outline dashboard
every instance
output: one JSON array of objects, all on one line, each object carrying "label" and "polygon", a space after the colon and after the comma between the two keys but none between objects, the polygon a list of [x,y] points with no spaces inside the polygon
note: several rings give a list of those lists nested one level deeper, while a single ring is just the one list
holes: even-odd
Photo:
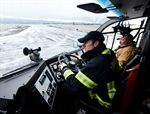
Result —
[{"label": "dashboard", "polygon": [[[69,65],[73,67],[74,67],[75,64],[71,61],[71,56],[70,58],[66,57],[59,57],[63,54],[59,54],[47,60],[43,60],[43,61],[35,65],[28,65],[31,67],[27,67],[27,66],[20,70],[9,73],[4,77],[0,79],[0,91],[1,89],[0,96],[0,101],[1,103],[0,108],[0,112],[3,111],[11,110],[19,111],[25,109],[26,109],[31,113],[42,113],[49,114],[53,113],[56,109],[57,100],[58,95],[62,93],[59,92],[59,83],[63,82],[64,80],[62,73],[58,66],[60,62],[64,62]],[[12,102],[16,105],[14,110],[14,105],[10,106],[10,102]]]}]

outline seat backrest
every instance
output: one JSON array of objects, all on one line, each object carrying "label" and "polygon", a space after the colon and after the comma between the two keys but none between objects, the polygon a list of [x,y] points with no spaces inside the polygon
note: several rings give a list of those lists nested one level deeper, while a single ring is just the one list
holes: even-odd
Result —
[{"label": "seat backrest", "polygon": [[[112,108],[113,112],[118,112],[123,114],[134,113],[138,113],[143,101],[147,90],[150,86],[149,87],[150,77],[150,76],[147,75],[150,73],[150,66],[149,68],[150,62],[150,31],[148,31],[143,34],[143,35],[141,43],[140,42],[141,52],[139,56],[138,54],[138,61],[137,59],[136,64],[137,65],[133,64],[134,66],[131,65],[134,60],[132,61],[131,62],[129,66],[127,67],[126,68],[122,75],[124,77],[121,82],[120,86],[115,95],[114,98],[112,105]],[[129,71],[128,72],[128,73],[125,72]],[[133,59],[135,59],[134,57]]]},{"label": "seat backrest", "polygon": [[141,56],[145,56],[147,60],[150,60],[150,30],[148,30],[148,31],[144,33],[141,41],[139,47],[140,45],[141,51]]}]

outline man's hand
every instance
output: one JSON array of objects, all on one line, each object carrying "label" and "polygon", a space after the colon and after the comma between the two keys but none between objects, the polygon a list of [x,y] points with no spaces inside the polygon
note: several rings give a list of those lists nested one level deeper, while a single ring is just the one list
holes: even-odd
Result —
[{"label": "man's hand", "polygon": [[83,60],[82,59],[79,55],[75,54],[71,54],[73,55],[79,59],[79,60]]},{"label": "man's hand", "polygon": [[68,66],[63,62],[59,64],[59,67],[62,71],[63,67]]}]

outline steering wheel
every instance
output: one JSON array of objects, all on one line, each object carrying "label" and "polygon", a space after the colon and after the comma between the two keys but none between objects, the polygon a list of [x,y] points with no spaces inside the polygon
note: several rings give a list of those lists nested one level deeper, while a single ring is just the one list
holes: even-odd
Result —
[{"label": "steering wheel", "polygon": [[[83,65],[84,61],[79,59],[77,56],[71,54],[67,54],[63,53],[59,55],[58,60],[59,64],[62,62],[66,63],[69,68],[74,72],[78,72],[78,71],[82,66],[83,68]],[[76,62],[71,60],[71,56],[72,57],[76,59]]]}]

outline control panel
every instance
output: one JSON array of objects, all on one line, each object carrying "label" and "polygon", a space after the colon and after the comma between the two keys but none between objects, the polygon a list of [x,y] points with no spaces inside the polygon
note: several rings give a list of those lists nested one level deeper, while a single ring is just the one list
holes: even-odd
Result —
[{"label": "control panel", "polygon": [[49,66],[51,70],[57,81],[58,82],[60,82],[64,80],[63,76],[62,75],[61,71],[58,66],[59,64],[59,62],[57,61],[52,63],[49,65]]},{"label": "control panel", "polygon": [[57,56],[54,60],[53,58],[53,62],[52,59],[49,65],[48,63],[48,65],[52,74],[58,83],[59,82],[64,81],[64,76],[63,78],[62,72],[59,67],[59,64],[62,62],[64,62],[68,67],[69,68],[74,72],[77,73],[80,68],[84,65],[84,62],[78,60],[76,56],[72,55],[67,54],[69,55],[65,55],[61,54],[63,55],[59,55],[57,59]]},{"label": "control panel", "polygon": [[46,66],[45,68],[39,77],[34,86],[35,86],[35,87],[39,92],[41,95],[45,100],[50,107],[52,109],[56,93],[57,89],[57,85],[55,80],[52,75],[48,67]]}]

